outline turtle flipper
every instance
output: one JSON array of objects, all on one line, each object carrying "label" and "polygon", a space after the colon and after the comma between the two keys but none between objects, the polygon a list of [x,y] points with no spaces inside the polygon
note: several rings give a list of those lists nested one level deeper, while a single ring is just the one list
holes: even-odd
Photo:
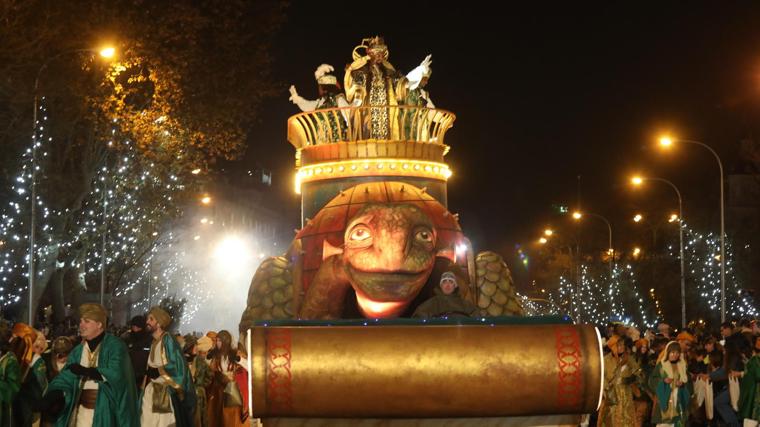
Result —
[{"label": "turtle flipper", "polygon": [[496,316],[507,315],[520,316],[524,315],[524,311],[517,297],[512,277],[508,267],[501,256],[491,251],[486,251],[478,254],[475,260],[477,280],[477,303],[481,316]]},{"label": "turtle flipper", "polygon": [[294,287],[293,282],[292,265],[286,256],[269,257],[261,263],[256,272],[249,287],[247,305],[239,325],[240,331],[244,331],[252,327],[254,322],[259,320],[282,319],[294,318],[293,305],[293,295]]}]

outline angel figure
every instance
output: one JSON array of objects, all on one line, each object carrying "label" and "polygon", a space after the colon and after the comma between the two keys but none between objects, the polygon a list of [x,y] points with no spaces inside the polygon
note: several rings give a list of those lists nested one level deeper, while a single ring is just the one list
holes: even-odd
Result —
[{"label": "angel figure", "polygon": [[[305,112],[338,108],[345,108],[353,106],[346,99],[335,76],[331,74],[334,70],[333,66],[326,64],[321,64],[314,73],[318,86],[319,98],[314,100],[306,100],[298,94],[294,85],[289,86],[290,96],[289,100]],[[347,110],[340,110],[321,113],[317,115],[320,125],[322,140],[333,142],[345,140],[349,115]]]}]

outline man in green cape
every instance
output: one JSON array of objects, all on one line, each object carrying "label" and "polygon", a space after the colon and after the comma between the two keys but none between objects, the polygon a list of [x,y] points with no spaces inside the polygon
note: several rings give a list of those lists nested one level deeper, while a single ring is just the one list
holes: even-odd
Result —
[{"label": "man in green cape", "polygon": [[80,321],[79,330],[83,341],[72,350],[61,373],[51,381],[46,392],[44,405],[48,410],[53,411],[62,404],[63,410],[56,422],[56,427],[81,426],[106,427],[113,426],[122,426],[137,427],[139,423],[136,386],[133,371],[125,344],[118,338],[105,332],[107,321],[106,311],[100,304],[88,304],[79,306]]},{"label": "man in green cape", "polygon": [[153,336],[146,374],[148,381],[143,391],[143,395],[141,399],[141,415],[140,426],[145,427],[161,427],[171,425],[179,427],[194,425],[193,413],[196,401],[195,391],[190,372],[180,346],[172,335],[166,331],[172,321],[170,315],[160,307],[153,307],[149,312],[146,323]]}]

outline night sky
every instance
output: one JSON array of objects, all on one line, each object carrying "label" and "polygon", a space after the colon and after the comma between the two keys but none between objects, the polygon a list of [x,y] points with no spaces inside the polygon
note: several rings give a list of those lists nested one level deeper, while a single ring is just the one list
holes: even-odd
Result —
[{"label": "night sky", "polygon": [[[569,227],[568,220],[552,214],[552,203],[577,204],[579,174],[582,208],[609,217],[615,229],[626,230],[633,211],[642,209],[661,215],[676,208],[675,196],[665,187],[653,187],[635,194],[626,183],[633,170],[673,180],[683,191],[686,217],[702,218],[705,227],[717,227],[718,173],[716,163],[707,151],[691,145],[664,155],[652,145],[659,130],[670,130],[682,137],[703,141],[719,151],[728,173],[736,167],[739,142],[760,132],[760,2],[620,2],[616,4],[568,2],[532,2],[530,7],[505,4],[499,12],[492,3],[461,2],[445,7],[443,2],[333,2],[293,1],[274,47],[275,71],[284,88],[280,99],[270,100],[253,129],[244,164],[261,166],[274,170],[275,191],[282,192],[295,207],[298,199],[292,192],[294,150],[286,140],[286,118],[301,111],[288,101],[287,85],[295,84],[304,98],[316,99],[315,68],[322,63],[333,64],[340,81],[353,49],[364,37],[383,35],[390,49],[390,63],[405,74],[431,52],[433,74],[427,88],[436,106],[454,112],[458,118],[445,140],[452,148],[447,158],[454,174],[449,181],[449,209],[461,215],[461,225],[478,250],[491,249],[505,253],[517,243],[534,239],[545,226]],[[606,233],[603,224],[587,225],[591,229]],[[615,246],[627,246],[625,232]]]}]

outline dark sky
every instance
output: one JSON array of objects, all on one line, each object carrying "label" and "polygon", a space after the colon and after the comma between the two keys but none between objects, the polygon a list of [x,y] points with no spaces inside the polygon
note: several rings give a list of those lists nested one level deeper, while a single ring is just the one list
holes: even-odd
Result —
[{"label": "dark sky", "polygon": [[682,189],[687,214],[712,222],[717,211],[718,168],[707,151],[690,145],[666,155],[651,147],[658,130],[669,129],[683,137],[704,141],[719,151],[728,172],[735,166],[739,142],[760,130],[760,3],[748,1],[706,2],[669,1],[598,3],[564,2],[522,2],[531,6],[503,3],[498,12],[493,2],[457,2],[451,7],[442,2],[335,2],[293,1],[274,48],[275,71],[285,88],[280,99],[272,100],[253,129],[245,162],[272,168],[277,191],[292,193],[293,149],[286,141],[286,119],[300,110],[288,102],[287,84],[295,84],[305,98],[317,97],[313,71],[320,63],[330,63],[339,71],[351,60],[351,51],[364,37],[383,35],[390,50],[390,61],[399,71],[408,72],[430,52],[433,56],[433,74],[428,87],[435,105],[458,115],[446,138],[452,149],[447,159],[454,173],[449,182],[449,209],[460,214],[462,226],[477,248],[503,251],[537,236],[546,224],[561,228],[566,220],[551,214],[552,203],[576,204],[577,176],[581,175],[582,207],[610,218],[615,229],[625,229],[634,210],[643,209],[661,215],[675,207],[675,198],[664,186],[633,194],[626,182],[632,170],[670,179]]}]

